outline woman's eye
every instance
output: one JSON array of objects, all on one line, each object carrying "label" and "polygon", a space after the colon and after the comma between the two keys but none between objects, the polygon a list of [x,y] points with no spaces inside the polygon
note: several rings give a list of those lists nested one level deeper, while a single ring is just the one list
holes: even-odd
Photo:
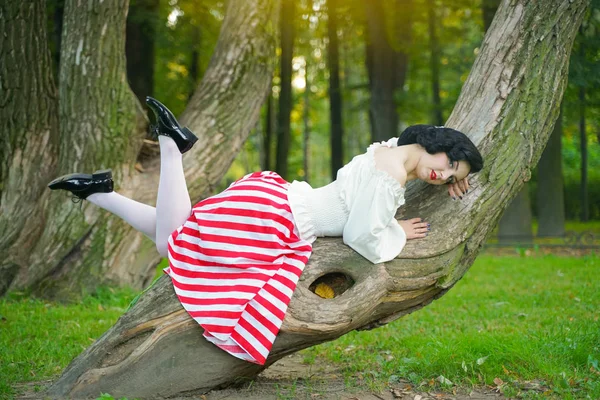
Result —
[{"label": "woman's eye", "polygon": [[449,162],[449,165],[452,169],[453,167],[453,162],[451,159]]}]

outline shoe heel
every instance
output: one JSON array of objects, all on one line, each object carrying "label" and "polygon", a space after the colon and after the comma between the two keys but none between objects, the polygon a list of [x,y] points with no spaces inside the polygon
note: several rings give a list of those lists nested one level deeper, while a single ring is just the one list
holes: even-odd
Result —
[{"label": "shoe heel", "polygon": [[198,140],[197,136],[186,127],[183,127],[182,130],[185,134],[186,135],[186,139],[190,141],[192,144],[196,142]]},{"label": "shoe heel", "polygon": [[182,154],[190,150],[197,141],[198,139],[195,134],[191,132],[188,128],[184,127],[180,130],[184,133],[187,144],[184,148],[180,150]]},{"label": "shoe heel", "polygon": [[108,170],[100,170],[93,173],[92,178],[92,179],[97,180],[102,180],[111,179],[112,177],[112,170],[110,169],[106,169]]}]

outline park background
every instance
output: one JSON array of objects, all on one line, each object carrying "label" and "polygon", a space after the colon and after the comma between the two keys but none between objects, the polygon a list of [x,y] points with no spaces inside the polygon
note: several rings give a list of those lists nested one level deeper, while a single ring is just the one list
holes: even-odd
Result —
[{"label": "park background", "polygon": [[[404,382],[420,393],[424,387],[449,392],[472,387],[494,387],[509,397],[600,398],[599,298],[597,238],[600,234],[600,34],[600,6],[593,1],[574,44],[570,62],[569,81],[553,136],[553,151],[543,155],[546,169],[536,171],[506,213],[489,245],[460,283],[448,294],[420,312],[378,330],[354,333],[328,344],[304,351],[303,364],[337,363],[347,387],[382,391]],[[429,0],[319,1],[283,1],[277,67],[257,125],[216,190],[251,171],[271,168],[290,180],[307,180],[315,187],[329,182],[337,168],[365,149],[369,143],[398,135],[405,127],[418,123],[443,125],[459,95],[498,3],[494,1]],[[0,303],[1,374],[0,393],[10,397],[19,390],[16,382],[36,382],[56,376],[78,353],[111,326],[136,294],[133,290],[103,286],[93,293],[84,293],[80,304],[54,302],[19,291],[10,292]],[[227,5],[221,1],[132,0],[129,8],[126,51],[129,84],[140,100],[149,94],[164,102],[176,114],[183,112],[212,56]],[[49,43],[57,77],[63,2],[47,1]],[[295,398],[298,383],[280,381],[277,396]],[[568,230],[582,240],[565,243]],[[156,150],[150,136],[145,145],[149,153]]]}]

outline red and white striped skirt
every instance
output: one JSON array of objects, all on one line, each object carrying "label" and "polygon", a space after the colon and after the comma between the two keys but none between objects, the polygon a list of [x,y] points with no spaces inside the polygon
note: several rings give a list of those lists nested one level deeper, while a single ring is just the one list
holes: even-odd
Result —
[{"label": "red and white striped skirt", "polygon": [[259,364],[264,364],[280,328],[297,282],[311,254],[312,248],[310,243],[300,238],[294,222],[287,196],[289,184],[274,172],[258,172],[246,176],[235,182],[223,192],[200,202],[193,207],[191,215],[183,226],[174,231],[169,240],[169,266],[164,270],[172,279],[175,291],[184,308],[204,328],[204,337],[233,356]]}]

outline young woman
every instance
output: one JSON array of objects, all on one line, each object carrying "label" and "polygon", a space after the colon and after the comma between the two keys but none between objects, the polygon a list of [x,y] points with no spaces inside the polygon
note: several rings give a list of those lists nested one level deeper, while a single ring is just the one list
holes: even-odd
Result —
[{"label": "young woman", "polygon": [[197,139],[191,131],[180,126],[171,112],[155,99],[147,98],[147,103],[156,115],[161,158],[161,168],[156,208],[129,199],[114,192],[111,170],[87,174],[71,174],[56,179],[49,184],[50,190],[63,189],[115,214],[152,239],[161,255],[169,258],[169,266],[165,270],[172,280],[176,294],[187,311],[203,328],[205,338],[236,357],[263,365],[281,325],[298,280],[310,256],[314,240],[321,236],[342,236],[344,242],[373,263],[388,262],[400,253],[407,239],[425,238],[431,226],[418,218],[402,221],[395,220],[396,209],[404,204],[404,187],[407,181],[418,179],[434,185],[449,184],[449,193],[455,199],[468,191],[467,174],[481,170],[484,161],[474,144],[462,133],[449,128],[418,125],[407,128],[399,138],[374,144],[337,172],[337,180],[321,188],[313,188],[305,182],[288,183],[274,172],[257,172],[241,178],[220,194],[201,201],[192,208],[184,177],[181,155],[190,149]]}]

